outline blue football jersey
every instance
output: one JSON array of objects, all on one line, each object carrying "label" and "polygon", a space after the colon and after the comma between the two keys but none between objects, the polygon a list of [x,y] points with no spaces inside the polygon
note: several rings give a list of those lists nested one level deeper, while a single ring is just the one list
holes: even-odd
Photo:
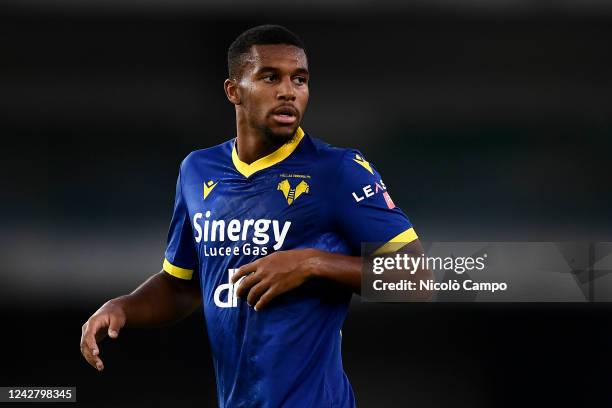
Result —
[{"label": "blue football jersey", "polygon": [[175,202],[163,267],[166,272],[180,279],[198,279],[201,287],[204,315],[212,351],[220,408],[252,407],[265,408],[288,407],[355,407],[354,394],[343,369],[341,357],[341,330],[349,305],[352,293],[349,289],[324,279],[311,279],[299,287],[276,298],[259,312],[235,296],[236,285],[231,285],[230,278],[237,268],[276,251],[303,248],[314,248],[325,251],[360,256],[362,242],[405,243],[417,238],[409,219],[393,202],[382,179],[372,164],[357,150],[333,147],[306,134],[299,127],[293,140],[269,155],[249,164],[242,162],[237,155],[234,139],[213,147],[192,152],[182,161],[177,182]]}]

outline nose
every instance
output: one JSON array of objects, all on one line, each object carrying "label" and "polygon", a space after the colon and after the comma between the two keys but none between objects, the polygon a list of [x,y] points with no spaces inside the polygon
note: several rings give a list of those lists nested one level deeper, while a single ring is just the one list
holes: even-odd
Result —
[{"label": "nose", "polygon": [[289,76],[285,76],[279,84],[277,90],[277,99],[292,101],[294,101],[296,97],[295,95],[295,91],[293,82]]}]

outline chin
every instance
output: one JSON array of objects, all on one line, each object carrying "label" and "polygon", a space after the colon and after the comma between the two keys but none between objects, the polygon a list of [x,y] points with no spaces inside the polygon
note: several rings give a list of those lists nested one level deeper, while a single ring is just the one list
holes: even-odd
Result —
[{"label": "chin", "polygon": [[265,132],[269,139],[275,143],[288,143],[293,139],[299,125],[295,125],[290,127],[288,126],[279,127],[271,128],[267,128]]}]

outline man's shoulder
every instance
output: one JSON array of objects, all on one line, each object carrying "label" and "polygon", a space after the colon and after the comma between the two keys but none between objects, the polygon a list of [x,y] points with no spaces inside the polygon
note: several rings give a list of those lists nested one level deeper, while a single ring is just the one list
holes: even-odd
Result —
[{"label": "man's shoulder", "polygon": [[201,166],[202,165],[213,165],[217,163],[223,163],[231,159],[231,155],[234,139],[231,139],[217,145],[192,151],[181,161],[181,169],[187,169],[195,165]]},{"label": "man's shoulder", "polygon": [[329,163],[337,170],[341,170],[344,168],[359,165],[367,170],[371,172],[371,167],[363,155],[358,149],[351,147],[345,147],[335,146],[309,134],[309,138],[313,150],[320,161]]},{"label": "man's shoulder", "polygon": [[334,163],[340,164],[340,163],[353,154],[359,153],[358,150],[351,147],[346,147],[336,146],[329,143],[322,139],[309,134],[310,149],[318,159],[329,160]]}]

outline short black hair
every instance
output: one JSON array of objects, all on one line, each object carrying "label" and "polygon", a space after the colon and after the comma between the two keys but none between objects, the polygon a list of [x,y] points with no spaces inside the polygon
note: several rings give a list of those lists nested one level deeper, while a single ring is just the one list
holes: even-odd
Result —
[{"label": "short black hair", "polygon": [[250,53],[252,45],[260,45],[283,44],[295,46],[305,51],[305,46],[301,39],[295,34],[283,26],[267,24],[253,27],[245,31],[236,38],[230,46],[228,50],[227,57],[228,70],[229,78],[236,79],[242,75],[242,69],[244,68],[245,56]]}]

